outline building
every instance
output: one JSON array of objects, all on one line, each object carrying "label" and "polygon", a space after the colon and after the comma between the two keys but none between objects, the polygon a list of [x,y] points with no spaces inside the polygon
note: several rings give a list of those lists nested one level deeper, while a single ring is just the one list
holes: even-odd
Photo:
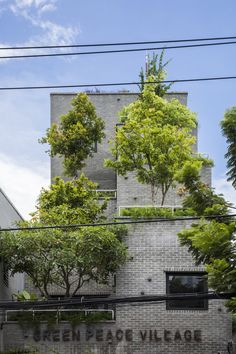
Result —
[{"label": "building", "polygon": [[[13,277],[9,276],[8,272],[5,267],[3,261],[1,261],[0,266],[0,300],[7,300],[11,299],[13,293],[16,293],[19,289],[19,291],[23,290],[24,286],[24,277],[22,274],[18,274]],[[13,204],[0,187],[0,228],[8,228],[16,226],[16,223],[23,220],[22,216],[20,214]]]},{"label": "building", "polygon": [[[50,330],[43,324],[37,332],[26,332],[22,337],[22,331],[14,325],[8,327],[8,334],[14,333],[17,343],[27,348],[35,346],[44,353],[48,353],[53,350],[62,354],[66,353],[123,354],[152,354],[156,353],[175,354],[228,354],[228,344],[231,340],[231,319],[227,312],[222,300],[179,301],[160,302],[162,303],[126,304],[116,306],[116,318],[110,321],[90,324],[82,323],[72,330],[68,324],[62,323],[56,329]],[[207,285],[204,279],[204,267],[196,266],[187,250],[179,245],[177,232],[191,225],[189,220],[181,220],[162,223],[138,224],[129,226],[129,231],[124,240],[128,247],[130,257],[128,262],[117,272],[115,283],[111,282],[110,286],[104,287],[91,285],[81,289],[80,296],[113,296],[122,297],[165,294],[165,293],[207,291]],[[110,157],[108,141],[113,137],[118,121],[118,112],[126,105],[137,99],[137,94],[124,92],[116,93],[88,93],[89,97],[95,106],[98,114],[104,119],[106,126],[105,130],[106,136],[93,158],[88,160],[85,172],[88,177],[99,184],[99,190],[109,190],[115,192],[109,203],[108,215],[119,214],[123,208],[133,206],[147,206],[151,204],[150,194],[147,186],[138,184],[132,172],[125,177],[117,176],[115,172],[103,167],[103,159]],[[60,93],[51,95],[51,122],[58,122],[60,116],[67,113],[70,108],[71,100],[76,94]],[[181,200],[174,189],[168,192],[165,205],[175,208],[181,205]],[[51,177],[62,175],[62,169],[61,160],[53,157],[51,165]],[[169,93],[167,99],[178,98],[182,104],[187,104],[187,93]],[[202,174],[202,178],[206,183],[211,184],[211,172],[210,168],[205,168]],[[52,293],[56,294],[57,289],[52,289]],[[10,347],[10,343],[6,341],[6,347]]]}]

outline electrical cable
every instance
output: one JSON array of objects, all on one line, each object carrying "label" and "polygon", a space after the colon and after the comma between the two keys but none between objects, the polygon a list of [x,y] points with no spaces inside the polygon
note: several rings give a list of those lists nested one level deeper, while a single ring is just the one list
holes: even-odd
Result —
[{"label": "electrical cable", "polygon": [[159,50],[180,49],[188,48],[201,47],[216,46],[223,45],[236,44],[236,41],[231,41],[227,42],[207,43],[198,44],[194,44],[175,46],[154,47],[140,48],[124,49],[120,49],[101,51],[96,51],[76,52],[56,53],[38,54],[16,55],[4,56],[0,56],[0,59],[13,59],[34,58],[54,57],[67,56],[71,56],[92,55],[107,54],[122,53],[131,52],[150,51]]},{"label": "electrical cable", "polygon": [[225,40],[236,39],[236,36],[228,36],[224,37],[211,37],[197,38],[183,39],[165,40],[147,41],[125,42],[102,43],[83,44],[79,44],[57,45],[52,45],[30,46],[20,46],[4,47],[0,47],[0,50],[17,50],[42,49],[46,49],[67,48],[73,48],[94,47],[119,46],[134,45],[160,44],[163,43],[172,43],[191,42],[212,41],[221,40]]},{"label": "electrical cable", "polygon": [[215,219],[228,218],[235,217],[236,215],[236,214],[228,214],[226,215],[221,215],[201,216],[181,217],[173,218],[157,218],[131,221],[131,220],[126,221],[108,222],[94,223],[80,224],[50,225],[46,226],[26,227],[0,228],[0,234],[1,232],[12,231],[29,231],[39,230],[62,229],[76,229],[84,227],[96,227],[105,226],[122,225],[135,224],[152,223],[176,221],[186,221],[199,220],[203,218],[208,219]]},{"label": "electrical cable", "polygon": [[76,306],[81,307],[102,304],[110,304],[133,303],[143,303],[176,300],[193,300],[206,299],[211,300],[218,299],[229,299],[236,296],[236,292],[229,293],[225,292],[220,293],[210,292],[208,293],[197,293],[175,294],[153,295],[148,295],[128,297],[104,298],[97,298],[86,300],[81,301],[81,299],[71,298],[73,299],[57,300],[35,301],[25,301],[21,302],[15,301],[3,302],[5,303],[0,302],[0,309],[24,309],[49,308],[61,306],[72,307]]},{"label": "electrical cable", "polygon": [[0,87],[0,91],[15,90],[25,90],[46,89],[51,89],[72,88],[79,88],[96,87],[94,88],[101,87],[121,86],[128,85],[138,85],[143,84],[145,85],[163,83],[182,83],[191,82],[212,81],[229,80],[236,79],[236,76],[223,76],[221,77],[217,77],[199,78],[183,79],[165,80],[161,81],[145,82],[141,83],[140,81],[131,82],[109,83],[105,83],[83,84],[61,85],[55,85],[33,86],[24,86],[4,87]]}]

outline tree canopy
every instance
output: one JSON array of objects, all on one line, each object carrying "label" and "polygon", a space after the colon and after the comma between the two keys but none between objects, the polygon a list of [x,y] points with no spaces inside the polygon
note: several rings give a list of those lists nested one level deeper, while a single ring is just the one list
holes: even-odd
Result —
[{"label": "tree canopy", "polygon": [[[236,257],[235,240],[236,223],[234,218],[230,214],[229,210],[230,204],[226,202],[222,195],[217,195],[213,189],[201,182],[199,173],[203,163],[195,163],[195,165],[191,165],[187,163],[179,175],[179,181],[183,183],[186,189],[189,194],[185,197],[183,205],[192,208],[201,218],[200,222],[196,222],[189,228],[182,230],[179,234],[180,243],[184,246],[186,246],[193,256],[197,264],[204,264],[208,275],[209,286],[217,291],[232,292],[236,292]],[[229,307],[236,312],[236,298],[228,302]],[[206,219],[205,216],[214,216],[214,219]]]},{"label": "tree canopy", "polygon": [[225,155],[225,157],[227,161],[227,166],[228,170],[227,174],[228,178],[227,180],[231,182],[234,188],[236,189],[236,106],[235,106],[225,112],[224,118],[221,122],[221,126],[222,132],[225,137],[228,144],[227,152]]},{"label": "tree canopy", "polygon": [[65,174],[72,177],[77,176],[77,171],[86,165],[85,164],[84,160],[88,157],[93,155],[95,148],[95,144],[101,142],[105,135],[104,132],[104,123],[102,119],[98,117],[94,106],[85,93],[79,93],[72,101],[72,109],[66,114],[60,117],[60,124],[53,123],[51,127],[47,129],[46,136],[39,141],[42,143],[47,143],[50,145],[50,149],[49,153],[52,157],[56,156],[63,157],[63,165]]},{"label": "tree canopy", "polygon": [[192,146],[195,142],[195,138],[191,133],[192,129],[196,126],[196,117],[188,108],[175,99],[169,101],[156,95],[155,88],[151,85],[145,85],[143,93],[141,98],[124,108],[120,114],[122,125],[117,130],[112,149],[112,153],[115,159],[106,161],[106,166],[115,168],[119,174],[124,175],[130,171],[134,171],[138,181],[151,186],[152,201],[154,203],[156,191],[160,188],[162,195],[162,199],[159,204],[164,205],[165,197],[170,187],[174,184],[176,172],[181,169],[183,165],[186,161],[194,159]]},{"label": "tree canopy", "polygon": [[33,230],[34,227],[88,223],[94,223],[102,220],[106,202],[100,202],[96,193],[96,185],[82,174],[79,178],[66,182],[58,177],[49,189],[43,189],[38,199],[37,210],[30,221],[21,223],[20,226],[33,228],[29,230],[23,230],[15,232],[1,232],[0,237],[0,256],[5,259],[6,264],[12,275],[18,272],[25,273],[29,276],[33,283],[39,290],[42,296],[50,297],[50,285],[58,286],[66,297],[75,295],[85,282],[93,280],[99,283],[107,283],[110,275],[114,273],[127,259],[127,252],[126,247],[120,240],[120,235],[127,231],[123,228],[118,226],[114,227],[97,226],[70,228],[65,227]]},{"label": "tree canopy", "polygon": [[144,90],[145,83],[148,82],[156,82],[152,84],[154,88],[154,92],[160,97],[162,97],[165,95],[172,85],[172,83],[168,84],[166,84],[163,82],[166,78],[167,74],[166,69],[165,69],[169,62],[170,61],[163,62],[164,56],[164,51],[163,49],[159,57],[158,54],[153,53],[153,55],[151,59],[149,55],[146,56],[146,66],[144,70],[142,67],[139,75],[141,83],[140,86],[141,95]]}]

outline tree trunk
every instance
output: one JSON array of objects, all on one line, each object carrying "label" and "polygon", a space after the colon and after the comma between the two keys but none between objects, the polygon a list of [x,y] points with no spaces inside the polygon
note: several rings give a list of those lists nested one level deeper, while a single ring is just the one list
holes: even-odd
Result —
[{"label": "tree trunk", "polygon": [[156,195],[155,191],[155,187],[152,183],[151,185],[151,197],[153,207],[155,204],[155,193]]}]

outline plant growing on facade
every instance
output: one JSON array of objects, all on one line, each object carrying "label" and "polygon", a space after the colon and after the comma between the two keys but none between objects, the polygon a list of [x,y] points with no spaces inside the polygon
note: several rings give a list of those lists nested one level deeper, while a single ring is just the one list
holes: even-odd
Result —
[{"label": "plant growing on facade", "polygon": [[94,147],[96,143],[100,143],[104,137],[104,123],[102,119],[98,117],[94,106],[85,93],[79,93],[72,101],[72,109],[66,114],[61,117],[59,124],[53,123],[51,127],[47,130],[46,134],[47,135],[40,140],[41,143],[48,143],[50,146],[50,151],[49,153],[51,157],[58,156],[63,158],[63,165],[65,174],[72,177],[77,176],[77,171],[86,165],[85,164],[84,160],[88,157],[92,156],[94,152]]},{"label": "plant growing on facade", "polygon": [[[99,283],[107,284],[110,276],[126,261],[127,251],[125,246],[119,239],[121,230],[104,226],[89,226],[91,227],[67,228],[54,228],[33,230],[25,230],[1,233],[0,238],[1,247],[0,256],[4,258],[12,275],[18,272],[27,274],[43,296],[47,298],[50,296],[49,287],[55,285],[61,289],[66,297],[74,296],[85,283],[93,280]],[[107,202],[99,203],[95,188],[96,184],[90,181],[82,174],[78,179],[66,182],[58,177],[48,190],[43,189],[38,200],[37,211],[29,222],[25,222],[19,225],[30,228],[54,225],[66,225],[86,223],[93,223],[103,219],[102,213]]]},{"label": "plant growing on facade", "polygon": [[155,88],[151,85],[145,85],[141,98],[124,108],[120,113],[122,124],[117,130],[115,138],[113,142],[112,153],[115,159],[106,161],[106,166],[115,168],[120,175],[125,175],[132,170],[140,183],[151,185],[151,191],[152,201],[154,204],[157,190],[160,190],[162,197],[159,204],[163,205],[168,191],[174,185],[176,180],[175,175],[181,169],[185,162],[194,160],[193,145],[195,142],[195,138],[191,133],[192,129],[196,127],[196,117],[188,108],[175,99],[168,101],[156,95]]}]

